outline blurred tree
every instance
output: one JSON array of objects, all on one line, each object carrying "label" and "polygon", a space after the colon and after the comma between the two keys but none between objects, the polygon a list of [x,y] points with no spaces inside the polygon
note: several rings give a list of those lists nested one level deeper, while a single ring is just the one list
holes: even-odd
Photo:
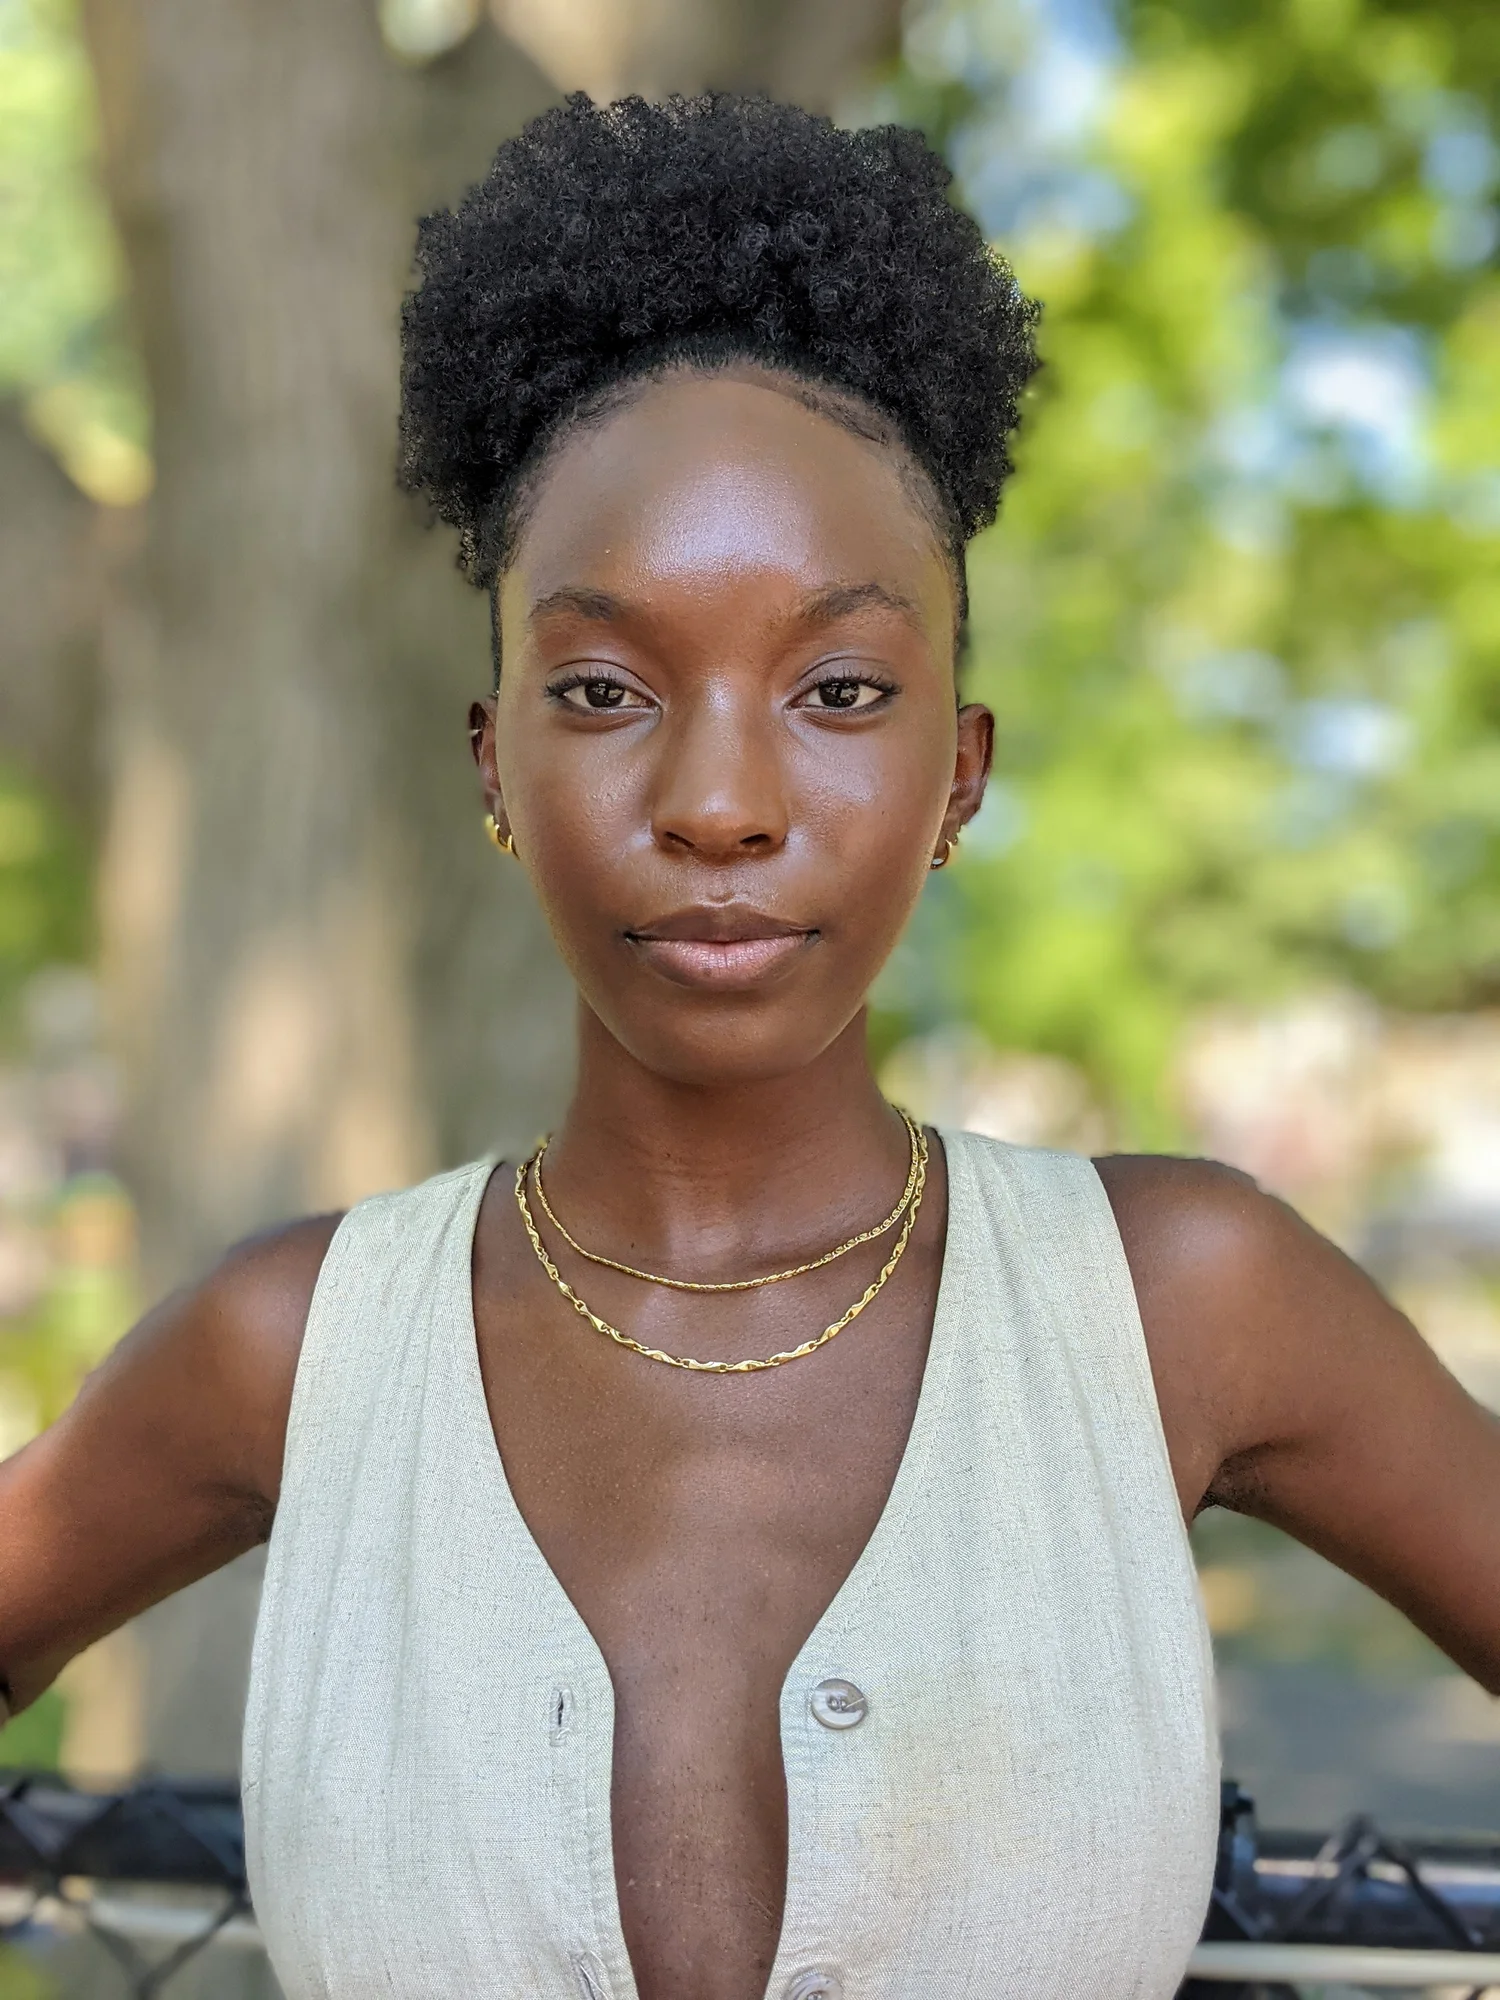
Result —
[{"label": "blurred tree", "polygon": [[123,272],[97,181],[91,77],[72,8],[65,0],[0,0],[0,500],[5,520],[0,545],[0,738],[7,762],[43,785],[87,834],[98,835],[103,780],[98,729],[100,602],[111,558],[128,546],[135,508],[150,484],[142,384],[122,310]]},{"label": "blurred tree", "polygon": [[1466,0],[1138,0],[1113,17],[1057,8],[937,7],[919,16],[890,106],[924,118],[949,145],[968,195],[1046,305],[1045,358],[1003,523],[973,550],[974,684],[1001,717],[997,786],[957,868],[935,885],[958,961],[941,990],[896,982],[897,1026],[964,1011],[1000,1043],[1056,1051],[1082,1063],[1140,1138],[1175,1137],[1165,1066],[1186,1010],[1221,998],[1265,999],[1308,981],[1348,981],[1405,1006],[1463,1008],[1500,992],[1500,287],[1495,275],[1500,14]]}]

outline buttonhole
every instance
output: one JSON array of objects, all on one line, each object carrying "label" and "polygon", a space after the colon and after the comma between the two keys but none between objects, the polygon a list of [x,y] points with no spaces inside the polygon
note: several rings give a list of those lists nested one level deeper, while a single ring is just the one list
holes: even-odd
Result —
[{"label": "buttonhole", "polygon": [[573,1709],[573,1699],[570,1690],[564,1687],[553,1688],[550,1700],[549,1717],[549,1738],[555,1743],[561,1740],[571,1725]]}]

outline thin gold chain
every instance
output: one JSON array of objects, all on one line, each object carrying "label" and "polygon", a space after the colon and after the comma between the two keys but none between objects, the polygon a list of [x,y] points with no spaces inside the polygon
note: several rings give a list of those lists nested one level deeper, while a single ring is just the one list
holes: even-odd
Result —
[{"label": "thin gold chain", "polygon": [[542,1161],[550,1139],[542,1140],[530,1164],[530,1180],[541,1210],[565,1243],[584,1260],[645,1282],[690,1293],[723,1293],[745,1291],[779,1283],[820,1269],[859,1247],[888,1233],[901,1220],[912,1200],[917,1185],[922,1141],[920,1131],[907,1113],[897,1107],[909,1134],[910,1160],[906,1183],[898,1204],[881,1222],[856,1234],[815,1259],[790,1268],[747,1279],[711,1282],[686,1281],[650,1272],[587,1249],[576,1240],[555,1213],[546,1194],[542,1177]]},{"label": "thin gold chain", "polygon": [[669,1353],[632,1339],[594,1312],[563,1278],[541,1241],[526,1195],[526,1178],[536,1156],[516,1168],[515,1198],[530,1244],[549,1278],[577,1313],[612,1342],[645,1358],[678,1369],[716,1375],[753,1373],[775,1368],[815,1352],[844,1330],[881,1292],[899,1264],[918,1217],[925,1186],[928,1152],[925,1136],[917,1130],[918,1152],[916,1185],[901,1232],[880,1273],[846,1312],[821,1332],[795,1348],[768,1356],[731,1362],[704,1361]]}]

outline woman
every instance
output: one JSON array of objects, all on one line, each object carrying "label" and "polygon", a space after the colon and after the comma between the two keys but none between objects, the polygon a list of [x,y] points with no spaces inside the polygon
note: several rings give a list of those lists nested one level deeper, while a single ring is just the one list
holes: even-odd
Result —
[{"label": "woman", "polygon": [[863,998],[922,890],[981,803],[993,721],[956,697],[965,540],[995,512],[1035,314],[947,196],[942,167],[909,132],[842,133],[793,109],[727,98],[598,109],[580,97],[529,127],[455,213],[428,220],[405,322],[404,476],[459,530],[470,579],[494,593],[497,682],[470,722],[492,839],[530,877],[579,988],[579,1084],[558,1135],[530,1164],[491,1161],[256,1240],[145,1319],[60,1422],[0,1476],[0,1669],[22,1707],[78,1648],[159,1597],[269,1536],[244,1762],[257,1911],[288,1995],[527,2000],[908,2000],[948,1993],[1050,2000],[1171,1995],[1204,1916],[1216,1818],[1210,1663],[1184,1525],[1211,1503],[1274,1520],[1385,1593],[1490,1689],[1500,1689],[1500,1432],[1356,1268],[1241,1175],[1193,1160],[1069,1158],[917,1129],[880,1098],[866,1055]]}]

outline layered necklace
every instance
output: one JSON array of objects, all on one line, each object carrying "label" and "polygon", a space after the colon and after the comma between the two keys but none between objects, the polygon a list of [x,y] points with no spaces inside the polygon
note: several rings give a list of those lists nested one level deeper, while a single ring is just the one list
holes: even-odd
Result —
[{"label": "layered necklace", "polygon": [[[649,1272],[584,1248],[570,1233],[556,1215],[545,1193],[541,1165],[549,1141],[544,1139],[530,1158],[517,1167],[515,1196],[522,1223],[535,1254],[550,1280],[575,1311],[601,1334],[627,1350],[667,1366],[708,1374],[740,1374],[764,1371],[804,1357],[828,1343],[857,1318],[885,1287],[903,1256],[917,1220],[925,1188],[929,1147],[921,1129],[904,1110],[900,1111],[910,1142],[909,1174],[899,1202],[881,1222],[854,1235],[819,1257],[780,1271],[744,1279],[709,1282],[684,1280]],[[585,1260],[647,1283],[693,1293],[721,1293],[753,1290],[808,1274],[901,1226],[892,1250],[876,1278],[839,1318],[799,1346],[772,1355],[731,1362],[699,1360],[670,1353],[635,1340],[595,1313],[561,1274],[542,1241],[529,1203],[528,1183],[549,1222],[566,1244]]]}]

